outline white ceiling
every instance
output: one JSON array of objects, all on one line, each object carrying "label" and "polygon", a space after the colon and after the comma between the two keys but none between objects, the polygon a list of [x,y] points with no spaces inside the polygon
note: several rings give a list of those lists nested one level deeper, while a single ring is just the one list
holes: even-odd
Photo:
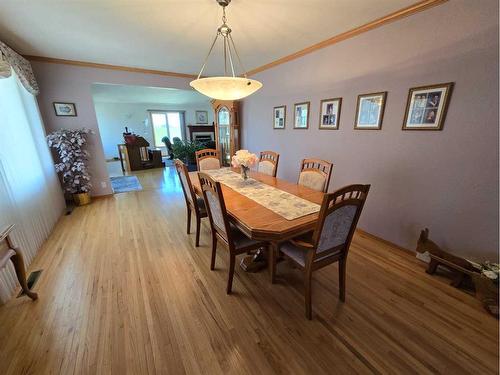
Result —
[{"label": "white ceiling", "polygon": [[[0,0],[0,39],[24,54],[194,74],[199,70],[221,20],[222,9],[214,0]],[[233,28],[233,36],[246,69],[250,70],[415,3],[418,0],[233,0],[227,9],[228,23]],[[222,60],[218,53],[219,59],[210,61],[206,74],[222,73],[219,67]]]},{"label": "white ceiling", "polygon": [[167,88],[150,87],[123,85],[102,84],[92,84],[92,97],[95,102],[122,103],[137,103],[160,104],[173,104],[177,105],[196,104],[206,104],[210,101],[207,97],[193,90],[186,90]]}]

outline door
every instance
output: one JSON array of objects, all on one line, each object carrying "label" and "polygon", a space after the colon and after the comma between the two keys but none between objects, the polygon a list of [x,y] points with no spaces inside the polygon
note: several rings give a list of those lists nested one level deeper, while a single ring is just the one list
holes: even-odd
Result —
[{"label": "door", "polygon": [[167,136],[173,144],[174,138],[184,139],[184,112],[178,111],[149,111],[153,130],[154,146],[158,148],[165,148],[165,145],[162,139]]}]

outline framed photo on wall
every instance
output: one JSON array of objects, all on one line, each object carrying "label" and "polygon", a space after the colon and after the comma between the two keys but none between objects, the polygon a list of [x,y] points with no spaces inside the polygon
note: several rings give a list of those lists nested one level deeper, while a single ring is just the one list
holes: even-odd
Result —
[{"label": "framed photo on wall", "polygon": [[284,105],[280,106],[274,107],[273,112],[273,128],[276,129],[285,129],[286,123],[286,105]]},{"label": "framed photo on wall", "polygon": [[53,104],[56,116],[61,116],[76,117],[77,115],[75,103],[55,102],[53,102]]},{"label": "framed photo on wall", "polygon": [[196,124],[208,124],[208,111],[202,111],[197,110],[196,113]]},{"label": "framed photo on wall", "polygon": [[324,129],[337,130],[339,127],[339,122],[341,110],[342,98],[335,98],[331,99],[327,99],[321,100],[320,104],[320,108],[319,129]]},{"label": "framed photo on wall", "polygon": [[358,95],[354,128],[360,130],[377,130],[381,129],[387,94],[387,92],[375,93]]},{"label": "framed photo on wall", "polygon": [[442,130],[453,86],[453,82],[441,84],[410,88],[408,96],[404,120],[402,130]]},{"label": "framed photo on wall", "polygon": [[310,102],[304,102],[300,103],[296,103],[294,106],[294,129],[307,129],[309,126],[309,114]]}]

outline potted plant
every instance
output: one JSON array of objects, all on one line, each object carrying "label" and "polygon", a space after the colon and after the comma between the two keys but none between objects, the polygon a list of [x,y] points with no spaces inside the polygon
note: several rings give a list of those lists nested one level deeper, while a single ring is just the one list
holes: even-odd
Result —
[{"label": "potted plant", "polygon": [[91,133],[91,130],[84,128],[75,130],[61,129],[50,133],[47,137],[48,146],[57,150],[60,162],[55,164],[56,171],[60,173],[64,190],[66,193],[71,194],[75,204],[79,206],[90,203],[90,190],[92,186],[87,164],[89,153],[83,148],[87,142],[87,134]]},{"label": "potted plant", "polygon": [[178,138],[174,138],[174,141],[172,146],[173,152],[175,158],[183,161],[187,166],[188,170],[192,171],[196,170],[196,165],[195,152],[205,148],[205,144],[195,141],[191,141],[185,140],[183,141]]},{"label": "potted plant", "polygon": [[473,280],[476,293],[476,297],[480,300],[486,310],[491,314],[498,318],[499,314],[499,295],[498,297],[499,289],[499,273],[500,269],[498,264],[489,262],[477,263],[469,261],[477,271],[470,274]]}]

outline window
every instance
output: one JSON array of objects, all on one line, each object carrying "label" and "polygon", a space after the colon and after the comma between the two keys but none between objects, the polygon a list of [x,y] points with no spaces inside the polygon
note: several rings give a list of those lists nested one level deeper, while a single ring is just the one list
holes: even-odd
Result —
[{"label": "window", "polygon": [[153,131],[155,147],[163,147],[165,146],[161,139],[164,137],[168,137],[172,143],[175,137],[183,139],[184,116],[183,112],[175,111],[150,111],[151,120]]}]

